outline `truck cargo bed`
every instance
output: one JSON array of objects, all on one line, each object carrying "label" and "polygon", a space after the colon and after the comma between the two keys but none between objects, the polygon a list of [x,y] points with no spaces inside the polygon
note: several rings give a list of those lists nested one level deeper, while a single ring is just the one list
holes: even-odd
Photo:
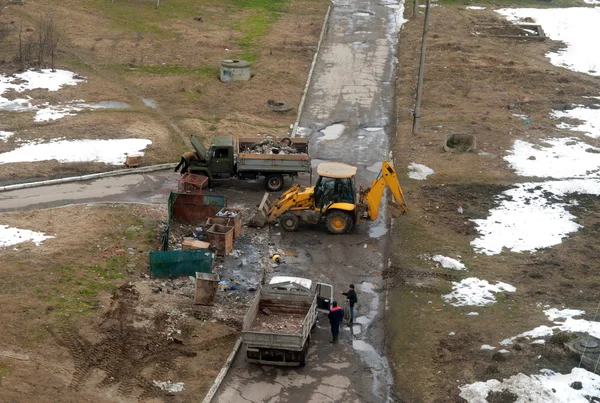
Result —
[{"label": "truck cargo bed", "polygon": [[[263,138],[240,138],[238,141],[238,153],[237,157],[238,171],[242,172],[244,171],[269,172],[287,173],[310,172],[311,168],[310,158],[308,154],[308,142],[304,139],[292,139],[292,147],[296,149],[299,153],[291,154],[260,154],[245,152],[251,145],[266,140]],[[278,142],[283,139],[274,138],[273,141]]]}]

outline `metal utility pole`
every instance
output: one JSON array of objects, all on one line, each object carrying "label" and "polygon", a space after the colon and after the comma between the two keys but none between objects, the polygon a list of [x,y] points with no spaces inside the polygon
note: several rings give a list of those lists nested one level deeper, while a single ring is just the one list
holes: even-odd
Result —
[{"label": "metal utility pole", "polygon": [[413,13],[413,17],[416,17],[418,13],[419,0],[414,0]]},{"label": "metal utility pole", "polygon": [[420,127],[420,115],[422,95],[424,70],[426,57],[426,42],[427,38],[429,17],[430,5],[430,0],[427,0],[426,5],[424,24],[422,42],[418,80],[417,93],[414,114],[413,127],[412,134],[418,134]]}]

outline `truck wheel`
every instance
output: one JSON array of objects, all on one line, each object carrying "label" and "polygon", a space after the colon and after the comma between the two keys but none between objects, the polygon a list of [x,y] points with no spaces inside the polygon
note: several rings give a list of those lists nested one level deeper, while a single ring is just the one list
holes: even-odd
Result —
[{"label": "truck wheel", "polygon": [[349,213],[339,210],[335,210],[328,213],[326,217],[326,226],[329,231],[333,234],[342,234],[346,233],[350,231],[353,225],[353,220]]},{"label": "truck wheel", "polygon": [[298,216],[292,213],[287,213],[283,215],[282,215],[280,219],[280,225],[284,230],[292,232],[297,230],[299,225],[299,220]]},{"label": "truck wheel", "polygon": [[268,191],[272,192],[276,192],[281,190],[284,186],[284,182],[283,175],[279,174],[269,174],[268,176],[267,174],[265,181],[265,185]]}]

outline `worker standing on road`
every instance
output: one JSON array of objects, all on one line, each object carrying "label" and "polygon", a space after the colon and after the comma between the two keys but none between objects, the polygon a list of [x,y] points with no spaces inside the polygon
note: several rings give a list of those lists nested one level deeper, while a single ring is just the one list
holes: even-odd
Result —
[{"label": "worker standing on road", "polygon": [[176,172],[178,171],[180,167],[182,167],[181,172],[182,175],[186,173],[188,171],[189,167],[192,162],[200,159],[197,153],[193,151],[191,151],[183,154],[179,163],[174,170]]},{"label": "worker standing on road", "polygon": [[342,308],[338,306],[337,301],[333,301],[332,306],[328,315],[331,326],[332,339],[330,343],[338,343],[339,327],[344,315],[344,312]]},{"label": "worker standing on road", "polygon": [[350,320],[348,324],[350,327],[353,323],[354,319],[354,305],[358,302],[357,295],[355,291],[355,287],[353,283],[349,285],[349,290],[346,292],[342,292],[340,291],[339,293],[346,296],[349,303],[350,311]]}]

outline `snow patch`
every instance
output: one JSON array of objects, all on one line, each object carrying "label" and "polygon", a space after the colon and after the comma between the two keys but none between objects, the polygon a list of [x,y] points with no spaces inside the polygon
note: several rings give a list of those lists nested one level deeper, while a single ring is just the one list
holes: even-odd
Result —
[{"label": "snow patch", "polygon": [[555,308],[549,309],[544,311],[550,321],[554,321],[557,319],[564,319],[582,315],[586,312],[582,310],[570,309],[564,309],[560,310]]},{"label": "snow patch", "polygon": [[578,131],[582,132],[587,136],[594,138],[600,138],[600,109],[594,109],[581,105],[577,105],[575,108],[563,111],[553,110],[550,117],[557,119],[566,118],[582,120],[584,122],[580,124],[570,124],[563,122],[556,127],[572,130],[570,131]]},{"label": "snow patch", "polygon": [[481,236],[470,243],[477,252],[493,255],[501,253],[504,247],[514,252],[533,251],[562,243],[563,238],[579,229],[581,225],[575,222],[576,217],[566,210],[566,207],[577,205],[575,201],[564,201],[564,197],[570,194],[583,194],[600,195],[600,179],[576,179],[537,183],[527,183],[519,184],[496,197],[498,206],[491,210],[489,216],[485,219],[478,219],[472,220]]},{"label": "snow patch", "polygon": [[412,163],[407,166],[410,171],[408,174],[409,178],[417,180],[426,180],[427,176],[431,175],[435,173],[432,169],[422,164]]},{"label": "snow patch", "polygon": [[[539,375],[528,376],[521,373],[501,381],[493,379],[486,382],[481,382],[460,386],[460,396],[470,403],[486,403],[489,392],[499,392],[506,391],[518,396],[516,403],[588,403],[586,396],[595,397],[600,397],[600,376],[581,368],[573,368],[570,374],[562,374],[546,369],[541,370]],[[581,382],[582,387],[579,391],[570,386],[575,382]]]},{"label": "snow patch", "polygon": [[442,296],[444,300],[454,306],[483,306],[495,303],[496,301],[494,293],[505,292],[515,292],[516,288],[510,284],[499,282],[495,284],[491,284],[487,281],[472,277],[458,282],[453,282],[453,292],[449,294]]},{"label": "snow patch", "polygon": [[444,268],[461,271],[466,270],[466,266],[458,260],[440,255],[436,255],[432,257],[432,260],[437,262],[441,264]]},{"label": "snow patch", "polygon": [[110,140],[57,140],[46,143],[37,143],[35,142],[27,143],[14,150],[0,154],[0,164],[22,162],[42,161],[55,159],[60,162],[102,162],[107,164],[118,165],[123,164],[128,154],[143,154],[142,150],[152,143],[149,139],[112,139]]},{"label": "snow patch", "polygon": [[183,382],[179,382],[175,383],[171,381],[167,381],[163,382],[154,380],[153,382],[154,386],[160,388],[161,390],[169,392],[174,393],[182,392],[183,391],[185,387]]},{"label": "snow patch", "polygon": [[467,6],[466,9],[475,10],[485,10],[486,8],[487,7],[477,6]]},{"label": "snow patch", "polygon": [[496,347],[489,345],[485,344],[480,347],[481,350],[492,350],[496,349]]},{"label": "snow patch", "polygon": [[600,8],[578,7],[580,8],[559,8],[549,9],[521,8],[501,9],[496,11],[512,22],[519,22],[528,17],[533,18],[536,23],[541,25],[545,33],[550,39],[564,42],[567,47],[556,52],[550,52],[546,54],[552,64],[570,69],[574,71],[581,72],[600,77],[600,54],[597,50],[597,39],[600,35],[600,24],[596,23],[600,20]]},{"label": "snow patch", "polygon": [[41,232],[37,232],[33,231],[10,227],[6,225],[0,225],[0,248],[19,244],[25,242],[32,241],[38,246],[45,240],[50,238],[54,238],[54,236],[48,236]]},{"label": "snow patch", "polygon": [[5,131],[1,131],[0,129],[0,141],[2,141],[6,142],[8,139],[9,138],[14,135],[14,132]]},{"label": "snow patch", "polygon": [[587,177],[600,177],[600,149],[580,141],[576,138],[549,138],[542,141],[549,146],[540,147],[526,141],[516,140],[510,154],[504,158],[517,173],[522,176],[549,177],[561,179],[566,178]]}]

